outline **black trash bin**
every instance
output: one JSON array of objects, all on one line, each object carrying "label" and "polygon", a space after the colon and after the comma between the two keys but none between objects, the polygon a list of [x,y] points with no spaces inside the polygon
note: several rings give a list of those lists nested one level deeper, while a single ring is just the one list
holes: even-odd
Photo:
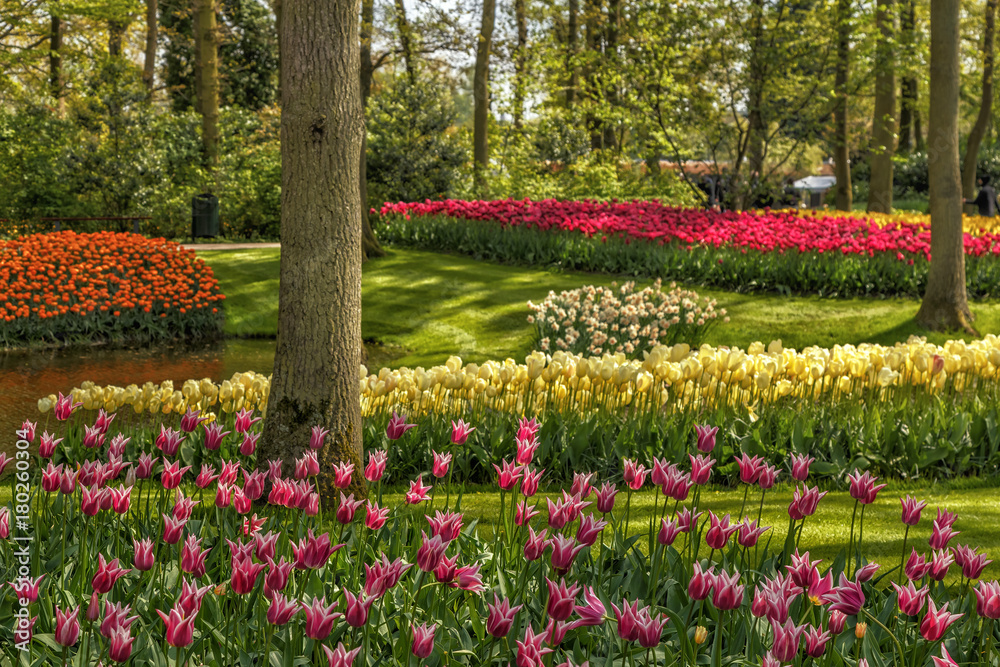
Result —
[{"label": "black trash bin", "polygon": [[192,238],[205,237],[218,237],[220,232],[219,211],[219,202],[217,196],[208,193],[193,196],[192,203]]}]

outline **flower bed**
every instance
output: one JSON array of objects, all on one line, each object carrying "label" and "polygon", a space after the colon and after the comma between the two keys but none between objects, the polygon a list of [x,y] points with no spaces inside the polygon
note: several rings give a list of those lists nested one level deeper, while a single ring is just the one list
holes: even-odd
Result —
[{"label": "flower bed", "polygon": [[[335,501],[321,510],[315,484],[326,433],[316,426],[310,446],[292,466],[256,460],[257,425],[249,409],[220,424],[201,424],[198,413],[186,413],[180,432],[165,426],[153,443],[103,412],[82,432],[58,422],[50,435],[25,422],[17,448],[37,464],[17,482],[35,490],[30,499],[0,508],[0,550],[5,568],[22,563],[0,605],[0,645],[8,659],[48,665],[110,663],[144,665],[411,665],[414,656],[425,664],[559,666],[594,664],[843,664],[922,665],[993,664],[1000,584],[981,578],[992,561],[975,546],[954,542],[963,520],[942,506],[931,520],[919,498],[901,497],[900,549],[878,564],[865,551],[865,508],[888,500],[875,476],[857,470],[848,478],[854,510],[848,543],[829,567],[811,558],[802,528],[823,518],[818,510],[826,492],[811,484],[811,458],[799,455],[789,460],[790,475],[743,452],[736,458],[745,502],[736,517],[705,511],[715,469],[722,463],[713,428],[701,427],[676,460],[654,459],[651,468],[628,458],[608,476],[580,472],[556,495],[541,496],[536,421],[516,423],[516,452],[494,468],[501,506],[494,529],[485,530],[462,511],[450,468],[474,429],[460,422],[437,448],[432,479],[412,478],[406,496],[393,504],[382,492],[382,478],[392,467],[392,448],[370,449],[364,470],[345,463],[334,466]],[[784,531],[762,523],[765,500],[778,482],[795,488]],[[657,491],[645,528],[632,523],[633,499],[650,482]],[[414,436],[404,418],[394,418],[379,445],[398,443]],[[363,478],[371,487],[367,503],[343,491]],[[55,409],[62,422],[76,406],[64,398]],[[195,450],[200,469],[183,462]],[[32,557],[17,561],[18,549],[30,550]],[[951,571],[961,584],[944,585]]]},{"label": "flower bed", "polygon": [[219,335],[222,324],[222,295],[210,268],[192,252],[164,239],[147,239],[139,235],[107,232],[84,234],[65,232],[38,234],[0,242],[0,338],[6,347],[58,342],[90,342],[96,340],[145,341]]},{"label": "flower bed", "polygon": [[[808,452],[817,458],[816,471],[839,477],[860,464],[892,477],[951,476],[970,473],[993,474],[1000,468],[1000,418],[997,405],[1000,370],[1000,338],[991,335],[975,342],[952,341],[940,347],[917,338],[892,346],[868,345],[788,350],[777,341],[766,347],[758,342],[747,350],[680,345],[655,347],[641,360],[620,356],[586,357],[560,352],[550,355],[534,352],[520,365],[511,360],[464,364],[457,356],[432,369],[382,369],[377,376],[361,369],[359,393],[366,422],[366,441],[371,442],[396,410],[415,416],[430,442],[448,428],[449,420],[462,418],[483,423],[496,439],[490,443],[475,443],[462,475],[480,482],[493,470],[487,447],[508,456],[512,445],[505,423],[518,415],[538,416],[543,422],[538,457],[555,479],[568,479],[579,469],[602,471],[621,455],[644,457],[666,455],[684,450],[683,432],[698,421],[734,423],[724,437],[727,445],[778,461],[791,451]],[[192,407],[217,413],[220,418],[245,408],[266,407],[269,379],[250,373],[216,385],[207,380],[128,387],[81,387],[70,394],[90,410],[130,407],[125,413],[180,414]],[[423,443],[398,453],[397,467],[401,475],[429,469]],[[41,413],[53,410],[55,395],[39,400]]]},{"label": "flower bed", "polygon": [[725,309],[715,310],[715,301],[707,298],[700,305],[698,293],[671,285],[670,292],[662,293],[661,281],[637,291],[633,281],[626,282],[620,287],[614,282],[610,288],[592,285],[574,290],[562,291],[558,296],[552,291],[541,304],[527,303],[532,313],[527,320],[536,325],[538,350],[542,351],[563,350],[578,354],[600,355],[605,352],[613,354],[621,352],[627,355],[649,351],[657,345],[671,345],[682,340],[697,345],[718,317],[728,322]]},{"label": "flower bed", "polygon": [[[660,278],[721,287],[737,291],[779,290],[835,296],[923,296],[930,250],[930,224],[899,222],[883,225],[864,217],[816,215],[790,211],[716,212],[666,207],[656,202],[516,201],[470,202],[449,200],[438,202],[386,204],[381,209],[384,224],[379,233],[389,243],[465,253],[483,259]],[[970,295],[977,298],[1000,294],[1000,234],[965,234],[967,272]]]}]

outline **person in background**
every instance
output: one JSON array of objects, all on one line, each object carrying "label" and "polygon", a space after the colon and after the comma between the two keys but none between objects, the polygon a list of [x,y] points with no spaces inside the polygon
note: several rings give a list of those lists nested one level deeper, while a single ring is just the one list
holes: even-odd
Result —
[{"label": "person in background", "polygon": [[963,203],[977,206],[979,215],[987,217],[995,217],[998,206],[997,193],[990,184],[990,176],[986,175],[979,179],[980,190],[975,200],[964,199]]}]

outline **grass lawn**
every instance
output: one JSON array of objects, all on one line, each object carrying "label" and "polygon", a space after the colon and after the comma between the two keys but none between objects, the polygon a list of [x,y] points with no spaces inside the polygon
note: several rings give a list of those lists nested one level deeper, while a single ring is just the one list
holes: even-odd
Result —
[{"label": "grass lawn", "polygon": [[[387,257],[366,262],[363,273],[363,337],[385,344],[390,366],[430,366],[443,363],[449,355],[457,354],[469,362],[512,357],[520,361],[531,348],[534,332],[527,320],[526,300],[542,301],[549,290],[559,291],[589,284],[611,284],[615,276],[547,271],[487,263],[459,256],[406,249],[391,249]],[[731,323],[718,325],[705,341],[712,344],[745,347],[756,339],[766,343],[779,337],[785,346],[800,349],[806,346],[872,342],[887,344],[906,340],[911,334],[926,335],[931,342],[940,343],[957,336],[921,331],[912,320],[920,304],[915,300],[826,299],[814,296],[747,295],[695,287],[701,295],[713,297],[730,312]],[[279,263],[279,249],[265,249],[198,252],[214,270],[226,297],[226,335],[241,337],[272,337],[276,334]],[[1000,302],[973,303],[977,326],[982,334],[1000,331]]]},{"label": "grass lawn", "polygon": [[[980,488],[956,488],[943,484],[927,486],[913,485],[892,485],[880,493],[875,503],[866,508],[862,550],[868,559],[882,564],[879,574],[899,566],[905,526],[901,522],[901,506],[898,499],[908,493],[929,503],[922,513],[920,524],[910,529],[907,543],[907,557],[912,547],[924,555],[931,553],[928,543],[937,506],[958,514],[954,528],[961,533],[950,542],[950,546],[966,544],[986,552],[996,561],[987,566],[981,578],[985,580],[1000,578],[1000,533],[993,528],[1000,522],[1000,489],[983,487],[983,482],[974,482]],[[799,551],[809,551],[812,557],[823,559],[823,567],[828,566],[838,553],[847,549],[854,501],[846,491],[832,491],[819,502],[816,514],[806,519]],[[773,526],[761,539],[761,546],[771,540],[770,549],[780,551],[786,538],[789,520],[786,508],[791,501],[793,489],[790,485],[778,485],[765,496],[761,526]],[[462,496],[462,509],[470,517],[479,518],[482,535],[491,535],[499,514],[500,494],[490,491],[476,491]],[[702,494],[700,510],[738,516],[743,502],[743,488],[733,490],[714,489]],[[633,495],[629,533],[647,535],[656,492],[645,490]],[[756,519],[761,493],[755,486],[750,492],[745,514]],[[622,518],[627,495],[622,490],[616,498],[616,513]],[[403,493],[385,495],[383,504],[393,506],[403,502]],[[946,580],[949,584],[958,582],[961,569],[953,565]],[[540,508],[543,513],[534,522],[544,522],[546,504],[543,498]],[[657,531],[663,502],[658,496]],[[646,541],[641,539],[637,545],[645,551]],[[707,548],[702,544],[702,557],[708,557]],[[670,501],[668,515],[674,504]]]}]

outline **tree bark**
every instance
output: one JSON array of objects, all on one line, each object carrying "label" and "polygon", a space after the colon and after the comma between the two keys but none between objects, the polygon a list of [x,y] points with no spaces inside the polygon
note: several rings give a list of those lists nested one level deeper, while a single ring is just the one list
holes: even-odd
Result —
[{"label": "tree bark", "polygon": [[578,78],[578,71],[576,62],[577,52],[579,0],[568,0],[568,29],[567,36],[566,69],[568,80],[566,92],[566,108],[572,108],[576,101],[576,93],[579,85]]},{"label": "tree bark", "polygon": [[851,12],[851,0],[837,0],[837,56],[835,76],[835,86],[836,104],[834,112],[834,126],[835,130],[834,155],[836,186],[836,209],[843,211],[851,211],[853,207],[853,195],[850,166],[848,118],[848,87],[850,66]]},{"label": "tree bark", "polygon": [[514,9],[517,34],[517,45],[515,53],[515,80],[513,108],[513,121],[516,128],[520,129],[522,125],[522,117],[524,109],[524,101],[527,84],[527,73],[526,69],[527,55],[527,24],[525,4],[526,0],[514,0]]},{"label": "tree bark", "polygon": [[959,167],[959,143],[958,124],[960,73],[960,0],[931,0],[930,81],[929,89],[934,92],[929,101],[928,166],[930,189],[931,234],[931,260],[926,291],[916,318],[918,322],[932,329],[963,329],[972,333],[972,318],[967,299],[961,204],[961,177]]},{"label": "tree bark", "polygon": [[915,107],[919,95],[917,85],[914,88],[914,99],[913,97],[914,108],[912,113],[913,119],[914,143],[916,151],[923,151],[925,148],[924,134],[922,129],[921,118],[919,112]]},{"label": "tree bark", "polygon": [[[373,73],[373,65],[371,57],[371,42],[373,26],[373,0],[362,0],[360,35],[360,90],[362,110],[366,110],[371,91],[371,84]],[[359,179],[362,225],[362,261],[375,257],[380,257],[386,255],[372,229],[369,218],[367,192],[367,131],[362,134],[362,146],[360,152]]]},{"label": "tree bark", "polygon": [[142,78],[151,99],[155,84],[155,71],[158,31],[158,0],[146,0],[146,38],[143,73]]},{"label": "tree bark", "polygon": [[63,25],[60,17],[52,14],[50,24],[49,79],[50,92],[55,102],[56,113],[60,117],[64,116],[65,108],[63,93],[63,84],[61,55],[63,32]]},{"label": "tree bark", "polygon": [[[764,32],[764,0],[752,0],[751,4],[754,26],[748,61],[747,142],[748,171],[747,176],[749,187],[740,189],[736,199],[736,206],[740,209],[747,205],[752,206],[764,168],[766,127],[763,109],[765,79],[762,44],[766,36]],[[752,201],[745,201],[748,196]]]},{"label": "tree bark", "polygon": [[481,29],[478,37],[473,85],[474,89],[474,149],[475,187],[479,197],[485,197],[487,190],[487,174],[489,163],[488,130],[490,96],[489,91],[489,61],[494,27],[496,0],[484,0]]},{"label": "tree bark", "polygon": [[998,0],[987,0],[985,16],[985,25],[982,50],[983,54],[982,92],[979,113],[967,139],[967,147],[962,172],[963,196],[967,199],[974,199],[976,182],[979,149],[989,124],[992,112],[993,90],[995,18]]},{"label": "tree bark", "polygon": [[586,90],[586,95],[588,102],[585,124],[591,138],[591,150],[599,150],[604,148],[604,137],[603,126],[595,111],[601,97],[598,87],[597,75],[598,63],[602,58],[601,31],[600,32],[601,5],[600,0],[584,0],[585,26],[585,34],[587,53],[585,76]]},{"label": "tree bark", "polygon": [[311,427],[317,424],[331,431],[320,454],[319,492],[325,506],[333,501],[332,464],[343,461],[355,464],[353,493],[363,495],[362,426],[358,379],[361,356],[361,207],[358,184],[359,155],[364,131],[358,75],[360,69],[357,3],[352,0],[285,0],[280,38],[282,58],[281,139],[282,173],[281,210],[281,254],[278,326],[274,371],[258,459],[263,467],[269,459],[283,460],[284,475],[291,475],[294,460],[308,449]]},{"label": "tree bark", "polygon": [[881,36],[876,48],[875,96],[870,168],[869,198],[867,212],[891,213],[893,199],[893,157],[895,150],[895,86],[894,52],[892,44],[894,29],[894,0],[876,0],[876,24]]},{"label": "tree bark", "polygon": [[[917,83],[916,78],[911,75],[904,75],[901,81],[899,126],[897,154],[904,155],[909,154],[913,146],[913,124],[916,107]],[[903,4],[900,13],[900,42],[902,46],[904,62],[912,62],[915,57],[915,0],[902,0]]]},{"label": "tree bark", "polygon": [[198,105],[202,118],[202,140],[205,163],[213,171],[217,163],[219,102],[218,38],[214,0],[196,0],[195,31],[198,37],[198,69],[200,73],[198,84]]},{"label": "tree bark", "polygon": [[397,27],[399,34],[402,54],[404,61],[407,78],[410,84],[414,84],[416,80],[415,75],[415,64],[413,58],[412,35],[411,28],[406,15],[405,5],[403,0],[395,0],[396,17]]}]

